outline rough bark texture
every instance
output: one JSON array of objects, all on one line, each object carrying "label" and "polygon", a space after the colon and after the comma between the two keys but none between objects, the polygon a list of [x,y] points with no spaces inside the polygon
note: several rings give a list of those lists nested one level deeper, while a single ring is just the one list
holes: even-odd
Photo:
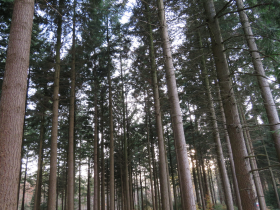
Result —
[{"label": "rough bark texture", "polygon": [[218,20],[215,18],[216,14],[214,5],[213,0],[204,0],[204,6],[206,13],[206,20],[208,25],[209,31],[211,37],[212,49],[214,56],[218,79],[221,90],[221,95],[225,112],[226,121],[232,149],[239,188],[242,201],[242,205],[243,209],[250,210],[255,210],[256,208],[255,204],[256,198],[252,185],[252,179],[250,175],[250,166],[248,160],[246,159],[247,153],[238,111],[236,101],[232,87],[232,83],[226,57],[224,53],[224,48],[219,25]]},{"label": "rough bark texture", "polygon": [[[191,176],[185,139],[182,120],[182,116],[180,107],[175,76],[172,58],[166,21],[165,16],[164,8],[162,0],[158,0],[158,6],[159,12],[160,22],[163,50],[165,60],[166,76],[168,92],[170,103],[171,109],[171,113],[175,143],[176,152],[178,164],[178,169],[180,177],[180,182],[182,201],[184,201],[184,208],[188,210],[195,210],[196,208],[194,196],[193,192]],[[166,200],[169,198],[167,196]]]},{"label": "rough bark texture", "polygon": [[260,55],[259,55],[257,46],[255,42],[254,36],[247,16],[244,10],[244,6],[242,0],[235,0],[237,7],[239,11],[239,15],[244,32],[247,43],[249,47],[252,58],[252,60],[256,74],[258,75],[257,78],[261,93],[262,97],[264,101],[264,105],[272,134],[279,162],[280,162],[280,126],[278,113],[275,105],[274,101],[269,84],[266,78],[265,74]]},{"label": "rough bark texture", "polygon": [[[60,51],[61,45],[62,23],[62,18],[59,14],[58,17],[57,39],[56,48],[55,70],[54,79],[54,83],[53,104],[53,115],[52,119],[51,140],[51,144],[50,165],[49,186],[48,195],[48,210],[54,210],[56,207],[56,198],[57,176],[57,147],[58,125],[58,118],[59,96],[59,90],[60,68]],[[59,0],[59,7],[60,9],[63,4],[63,0]]]},{"label": "rough bark texture", "polygon": [[68,173],[67,186],[68,184],[67,194],[68,210],[74,210],[74,187],[75,183],[74,164],[74,136],[75,130],[74,126],[75,112],[75,64],[75,20],[75,7],[76,2],[74,2],[74,10],[73,25],[72,52],[72,56],[71,77],[71,84],[70,97],[69,118],[69,127],[68,158]]},{"label": "rough bark texture", "polygon": [[33,22],[34,4],[34,0],[15,0],[10,32],[4,78],[2,88],[2,92],[0,106],[0,203],[1,209],[5,210],[16,209],[17,205],[17,195],[19,180],[19,176],[23,130],[27,82],[27,74],[29,63],[29,59],[31,38],[32,26]]}]

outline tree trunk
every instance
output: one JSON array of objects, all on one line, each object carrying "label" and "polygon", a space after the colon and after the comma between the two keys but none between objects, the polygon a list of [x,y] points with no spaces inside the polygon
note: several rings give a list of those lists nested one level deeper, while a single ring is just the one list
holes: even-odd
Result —
[{"label": "tree trunk", "polygon": [[[151,155],[152,155],[153,171],[154,178],[153,182],[154,181],[155,197],[155,209],[153,210],[157,210],[159,209],[158,204],[159,204],[158,193],[157,177],[157,169],[155,161],[154,152],[154,146],[152,145]],[[151,126],[151,122],[150,125]],[[151,129],[151,127],[149,128]]]},{"label": "tree trunk", "polygon": [[[164,57],[165,59],[166,77],[169,99],[170,101],[173,130],[175,142],[176,152],[178,165],[178,169],[180,176],[180,183],[182,200],[184,201],[185,208],[188,210],[195,210],[196,208],[194,196],[193,192],[191,176],[185,139],[182,120],[182,116],[180,107],[175,76],[169,39],[164,9],[163,2],[162,0],[158,0],[158,6],[160,21],[161,32],[163,48]],[[166,200],[169,198],[167,196]],[[167,207],[162,209],[169,208]]]},{"label": "tree trunk", "polygon": [[109,25],[107,28],[107,43],[108,47],[107,51],[108,55],[108,76],[109,94],[109,116],[110,134],[110,210],[115,210],[115,196],[114,192],[115,192],[114,173],[114,136],[113,117],[112,98],[111,76],[110,61],[110,46],[108,30]]},{"label": "tree trunk", "polygon": [[103,95],[102,93],[101,100],[101,120],[100,124],[101,128],[100,131],[101,129],[101,210],[105,210],[105,171],[104,150],[104,139],[103,122],[103,104],[104,102]]},{"label": "tree trunk", "polygon": [[236,199],[238,210],[242,210],[241,200],[239,190],[236,174],[235,170],[235,166],[233,158],[232,150],[228,133],[226,123],[225,113],[224,110],[222,100],[220,93],[220,89],[217,80],[216,82],[217,88],[218,88],[217,92],[219,104],[220,107],[224,131],[225,134],[224,135],[226,140],[226,144],[227,146],[229,159],[232,176],[233,186],[234,186],[234,190],[236,197]]},{"label": "tree trunk", "polygon": [[252,60],[256,74],[258,75],[257,78],[261,93],[262,97],[264,101],[264,105],[272,134],[279,162],[280,162],[280,131],[279,133],[280,127],[279,118],[278,114],[270,88],[269,84],[266,78],[263,66],[261,57],[260,57],[253,33],[247,16],[244,10],[244,6],[242,0],[235,0],[239,13],[239,15],[245,36],[252,58]]},{"label": "tree trunk", "polygon": [[68,188],[67,192],[68,210],[74,210],[74,187],[75,183],[74,162],[74,143],[75,145],[74,139],[75,127],[74,129],[75,109],[75,26],[76,28],[75,21],[75,13],[76,1],[74,1],[74,9],[73,24],[72,37],[73,35],[72,42],[72,56],[71,77],[71,86],[70,97],[69,118],[69,127],[68,158],[68,175],[67,184]]},{"label": "tree trunk", "polygon": [[145,2],[145,8],[147,16],[148,22],[147,27],[148,25],[149,34],[148,39],[149,37],[149,51],[151,67],[152,71],[153,87],[153,93],[156,122],[156,126],[158,139],[159,153],[159,160],[160,182],[161,193],[162,203],[163,201],[162,206],[163,210],[169,210],[170,208],[169,199],[168,184],[167,182],[168,178],[166,172],[167,165],[164,141],[163,132],[163,128],[162,124],[160,103],[158,86],[157,75],[157,74],[154,51],[153,38],[153,34],[150,22],[150,14],[149,7]]},{"label": "tree trunk", "polygon": [[[60,168],[58,164],[57,171],[57,180],[56,195],[56,210],[58,210],[58,200],[59,194],[58,190],[60,186],[59,185],[59,175],[60,171],[59,170]],[[65,183],[65,186],[67,186],[67,183]],[[65,164],[65,159],[64,161],[64,166]],[[65,195],[65,199],[66,197],[68,195]]]},{"label": "tree trunk", "polygon": [[237,176],[243,209],[250,210],[255,210],[255,194],[251,185],[252,181],[250,174],[250,166],[248,160],[246,160],[247,153],[238,112],[236,101],[232,87],[232,83],[228,66],[226,58],[224,51],[223,41],[221,35],[219,24],[217,18],[215,18],[216,14],[214,5],[213,0],[204,0],[204,6],[206,13],[207,20],[209,31],[211,37],[213,56],[214,54],[216,68],[220,86],[222,99],[225,112],[227,127],[231,143],[234,159]]},{"label": "tree trunk", "polygon": [[208,76],[205,62],[205,58],[203,54],[201,38],[200,33],[198,32],[200,51],[202,55],[202,60],[201,58],[202,64],[202,76],[203,78],[208,100],[208,104],[209,110],[211,114],[211,119],[213,128],[213,132],[216,150],[217,156],[217,160],[221,176],[225,198],[226,203],[227,207],[228,210],[234,210],[233,201],[230,186],[228,177],[225,164],[222,147],[219,132],[217,121],[217,119],[214,107],[213,98],[212,96],[210,84]]},{"label": "tree trunk", "polygon": [[91,201],[90,203],[91,193],[91,189],[89,188],[91,188],[90,184],[91,186],[90,181],[90,176],[91,178],[90,173],[90,158],[88,158],[88,178],[87,182],[88,180],[87,187],[87,210],[91,210],[90,205]]},{"label": "tree trunk", "polygon": [[[247,127],[246,126],[243,130],[246,144],[250,162],[253,176],[253,178],[255,185],[256,190],[259,202],[260,209],[262,210],[266,210],[266,204],[263,190],[261,182],[259,173],[257,169],[257,164],[251,138]],[[241,104],[239,104],[240,115],[241,119],[241,123],[244,125],[246,125],[246,121],[243,109]]]},{"label": "tree trunk", "polygon": [[126,204],[125,202],[126,210],[131,210],[130,203],[130,197],[129,182],[128,163],[128,147],[126,131],[126,121],[125,108],[124,87],[124,83],[122,65],[122,59],[120,54],[120,63],[121,71],[122,89],[122,97],[123,103],[122,101],[123,111],[123,126],[124,150],[124,172],[125,194],[125,198]]},{"label": "tree trunk", "polygon": [[202,204],[202,209],[205,210],[206,210],[206,205],[204,195],[204,191],[203,187],[201,174],[199,161],[197,157],[196,156],[196,161],[198,164],[197,168],[196,166],[197,170],[198,178],[199,182],[200,192]]},{"label": "tree trunk", "polygon": [[24,143],[24,133],[26,117],[27,103],[28,98],[29,84],[31,75],[30,74],[30,66],[28,70],[27,88],[26,94],[25,109],[24,119],[23,128],[22,142],[21,151],[21,159],[20,163],[19,178],[18,186],[17,199],[17,208],[18,210],[19,200],[20,189],[21,177],[22,163]]},{"label": "tree trunk", "polygon": [[[141,206],[142,208],[140,209],[144,210],[144,202],[143,193],[142,180],[141,176],[142,172],[140,169],[140,184],[141,198]],[[140,158],[139,160],[139,166],[140,164]]]},{"label": "tree trunk", "polygon": [[28,158],[28,155],[27,158],[25,168],[24,182],[23,189],[23,194],[22,201],[21,210],[24,210],[25,200],[26,185],[27,173]]},{"label": "tree trunk", "polygon": [[148,106],[149,101],[147,101],[147,106],[146,117],[146,121],[147,137],[147,143],[148,157],[149,171],[150,175],[151,191],[152,200],[153,210],[155,210],[156,209],[155,204],[154,190],[152,174],[151,160],[151,156],[150,139],[150,132],[149,119],[148,121],[150,111],[149,104]]},{"label": "tree trunk", "polygon": [[[169,136],[169,135],[167,132],[168,145],[168,149],[170,164],[171,170],[172,182],[173,188],[174,200],[175,206],[175,210],[178,210],[177,199],[176,186],[174,176],[174,171],[172,158],[171,151],[171,142]],[[168,132],[168,130],[166,131]],[[173,208],[173,205],[172,206]]]},{"label": "tree trunk", "polygon": [[106,182],[107,188],[106,186],[107,196],[107,210],[110,210],[110,196],[109,191],[110,185],[110,181],[108,169],[109,165],[109,160],[108,157],[106,162],[107,162],[106,180],[107,184]]},{"label": "tree trunk", "polygon": [[[280,202],[278,193],[277,186],[273,172],[271,167],[269,167],[269,169],[272,181],[274,191],[277,203],[277,206],[279,210],[280,208]],[[262,142],[265,153],[267,160],[267,162],[269,166],[271,165],[270,161],[266,148],[264,141],[263,139]]]},{"label": "tree trunk", "polygon": [[17,209],[17,200],[19,180],[19,175],[22,143],[24,119],[27,84],[27,72],[29,65],[29,59],[34,7],[34,1],[30,0],[15,0],[10,32],[4,78],[2,88],[0,107],[0,155],[0,206],[4,209]]},{"label": "tree trunk", "polygon": [[81,140],[80,138],[79,147],[80,145],[79,160],[79,196],[78,194],[79,198],[79,205],[78,203],[79,210],[81,210],[81,164],[82,166],[81,161],[81,152],[82,154],[81,147]]},{"label": "tree trunk", "polygon": [[[196,166],[193,159],[193,155],[191,155],[191,160],[193,168],[192,170],[193,174],[194,185],[195,187],[196,197],[197,203],[199,208],[201,208],[202,204],[201,203],[199,191],[199,184],[198,184],[196,171],[197,165]],[[172,175],[172,180],[173,178],[173,173]],[[175,198],[175,193],[174,196]]]},{"label": "tree trunk", "polygon": [[43,110],[41,118],[40,133],[39,153],[38,158],[38,164],[37,175],[35,191],[34,203],[34,207],[33,210],[40,210],[41,196],[42,175],[42,171],[43,153],[43,147],[45,135],[45,126],[44,128],[45,121],[44,112]]},{"label": "tree trunk", "polygon": [[[59,90],[60,68],[60,50],[61,46],[62,24],[62,16],[58,15],[57,20],[58,18],[57,33],[56,53],[55,64],[54,82],[53,103],[53,115],[52,119],[51,140],[51,144],[50,165],[49,186],[48,195],[48,210],[54,210],[56,207],[56,199],[57,177],[57,147],[58,125],[58,119],[59,97]],[[61,15],[61,9],[63,5],[63,0],[59,0],[59,9]]]},{"label": "tree trunk", "polygon": [[98,191],[99,185],[99,170],[98,151],[98,112],[98,108],[97,103],[98,97],[97,99],[98,85],[98,81],[96,73],[97,70],[95,69],[94,73],[95,81],[95,87],[94,89],[95,93],[94,100],[95,108],[94,113],[95,111],[94,120],[94,195],[93,210],[100,210],[98,209],[99,199],[99,189]]}]

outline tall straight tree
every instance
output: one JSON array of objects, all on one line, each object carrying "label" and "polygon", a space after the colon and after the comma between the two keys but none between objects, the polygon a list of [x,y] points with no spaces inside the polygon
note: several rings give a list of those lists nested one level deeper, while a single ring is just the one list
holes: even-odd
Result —
[{"label": "tall straight tree", "polygon": [[75,112],[75,27],[76,27],[75,23],[76,19],[75,14],[76,1],[74,1],[74,13],[73,17],[72,42],[72,56],[71,77],[71,83],[70,98],[69,119],[69,132],[68,153],[68,168],[67,187],[68,185],[67,192],[67,200],[68,204],[67,209],[72,210],[74,210],[74,185],[75,181],[74,164],[74,136],[75,130],[74,126]]},{"label": "tall straight tree", "polygon": [[34,6],[34,0],[15,0],[10,32],[8,48],[6,60],[4,79],[3,79],[0,107],[0,203],[1,209],[17,209],[17,193],[19,182],[19,176],[21,153],[23,130],[25,107],[27,84],[27,73],[29,65],[29,61],[31,38],[33,20]]},{"label": "tall straight tree", "polygon": [[147,18],[148,23],[147,25],[149,33],[148,32],[149,44],[149,52],[151,68],[153,91],[154,104],[156,123],[157,135],[158,139],[159,151],[159,160],[160,180],[161,194],[162,202],[162,206],[163,210],[168,209],[170,208],[168,188],[168,177],[166,172],[165,172],[167,167],[165,147],[163,131],[161,110],[159,93],[157,77],[157,72],[154,52],[153,35],[152,27],[151,26],[149,5],[147,3],[143,3],[145,4],[145,11]]},{"label": "tall straight tree", "polygon": [[166,77],[168,92],[169,99],[171,108],[172,125],[173,129],[175,143],[176,153],[178,165],[178,170],[180,178],[180,182],[181,194],[183,203],[186,210],[195,210],[196,208],[194,196],[193,191],[191,175],[186,145],[183,126],[181,109],[179,104],[179,100],[174,69],[170,44],[165,15],[164,6],[162,0],[158,0],[158,4],[160,23],[162,40],[162,44],[165,61]]},{"label": "tall straight tree", "polygon": [[279,162],[280,162],[280,126],[278,113],[275,104],[271,91],[269,84],[266,78],[265,73],[260,55],[258,51],[258,48],[255,42],[254,34],[253,33],[247,16],[244,10],[244,5],[242,0],[235,0],[239,13],[239,15],[245,36],[252,58],[252,60],[256,74],[262,97],[264,101],[264,105],[272,134]]},{"label": "tall straight tree", "polygon": [[109,70],[108,74],[109,92],[109,116],[110,134],[110,209],[113,210],[115,209],[115,192],[114,166],[114,132],[113,121],[113,117],[112,98],[112,92],[111,77],[111,73]]},{"label": "tall straight tree", "polygon": [[206,13],[206,18],[209,31],[211,38],[212,50],[215,62],[216,67],[217,75],[219,82],[221,92],[221,96],[225,113],[227,128],[231,143],[238,183],[241,197],[242,207],[245,210],[256,210],[255,201],[256,196],[253,189],[252,182],[253,184],[252,178],[250,174],[250,168],[249,161],[245,158],[248,156],[246,148],[238,111],[235,97],[233,89],[228,65],[224,51],[224,47],[218,20],[216,17],[216,13],[214,4],[213,0],[203,0]]},{"label": "tall straight tree", "polygon": [[61,9],[63,5],[63,0],[59,0],[59,10],[60,14],[57,14],[58,25],[57,26],[57,38],[56,47],[55,68],[54,78],[53,109],[52,123],[51,136],[51,144],[50,165],[49,185],[48,196],[48,210],[54,210],[56,207],[56,198],[57,176],[57,147],[58,125],[58,118],[59,96],[59,91],[60,69],[60,52],[61,44],[62,26],[62,22]]},{"label": "tall straight tree", "polygon": [[107,17],[107,31],[106,35],[107,45],[107,66],[108,64],[107,69],[108,73],[107,73],[109,93],[109,126],[110,146],[110,153],[109,157],[110,161],[110,198],[106,198],[110,200],[110,204],[109,206],[111,210],[115,210],[115,188],[114,169],[114,132],[113,115],[112,96],[111,67],[110,48],[109,28],[109,17]]},{"label": "tall straight tree", "polygon": [[120,65],[121,71],[122,89],[122,105],[123,111],[122,109],[123,127],[123,131],[124,149],[124,179],[125,202],[126,210],[131,210],[130,201],[130,197],[129,182],[128,163],[128,144],[127,140],[126,121],[126,117],[125,100],[125,96],[124,98],[125,91],[123,74],[122,61],[122,51],[120,54]]},{"label": "tall straight tree", "polygon": [[99,138],[98,137],[99,133],[98,132],[98,100],[97,96],[99,84],[97,83],[99,83],[96,72],[97,70],[97,68],[95,68],[94,71],[94,79],[95,77],[94,84],[94,92],[95,90],[94,98],[94,102],[95,108],[94,113],[95,111],[94,118],[94,199],[93,208],[94,210],[98,210],[99,208],[99,167],[98,146],[99,146],[98,142]]}]

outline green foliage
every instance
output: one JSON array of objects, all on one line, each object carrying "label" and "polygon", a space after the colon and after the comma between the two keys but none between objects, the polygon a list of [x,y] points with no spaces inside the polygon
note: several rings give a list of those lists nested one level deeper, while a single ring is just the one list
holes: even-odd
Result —
[{"label": "green foliage", "polygon": [[[275,209],[277,209],[277,205],[276,196],[272,185],[269,185],[268,189],[265,193],[265,198],[267,206],[271,209],[277,210]],[[278,188],[278,195],[280,195],[280,191]]]},{"label": "green foliage", "polygon": [[207,194],[206,197],[206,210],[213,210],[214,205],[212,204],[210,196]]},{"label": "green foliage", "polygon": [[[226,210],[227,208],[225,204],[216,204],[213,206],[213,210]],[[235,206],[234,205],[234,210],[238,210],[239,209]]]}]

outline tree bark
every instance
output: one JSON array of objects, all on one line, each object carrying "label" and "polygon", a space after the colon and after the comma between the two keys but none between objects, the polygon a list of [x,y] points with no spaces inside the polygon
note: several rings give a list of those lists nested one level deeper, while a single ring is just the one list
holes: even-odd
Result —
[{"label": "tree bark", "polygon": [[[280,208],[280,201],[278,191],[277,186],[273,172],[271,167],[269,167],[269,169],[272,181],[274,191],[277,203],[277,206],[279,210]],[[267,162],[269,166],[271,165],[268,153],[267,152],[266,147],[264,141],[265,140],[262,140],[262,144],[264,149],[267,160]]]},{"label": "tree bark", "polygon": [[159,209],[158,204],[159,204],[158,193],[157,177],[157,169],[155,161],[154,152],[154,146],[152,145],[151,155],[152,155],[153,171],[154,179],[155,199],[155,209],[153,210],[157,210]]},{"label": "tree bark", "polygon": [[148,162],[150,177],[151,188],[151,192],[152,200],[153,210],[155,210],[155,201],[153,185],[152,172],[151,162],[150,139],[150,132],[149,119],[148,119],[150,114],[149,101],[147,97],[146,106],[146,122],[147,138],[147,142],[148,158]]},{"label": "tree bark", "polygon": [[24,119],[27,84],[27,72],[29,65],[29,61],[31,38],[34,9],[34,0],[15,0],[10,32],[8,48],[6,60],[5,72],[3,81],[0,108],[0,188],[0,206],[5,210],[17,208],[17,196],[19,180],[19,176],[21,153]]},{"label": "tree bark", "polygon": [[107,22],[107,42],[108,48],[107,46],[108,61],[108,65],[107,67],[108,71],[108,75],[109,95],[109,113],[110,141],[110,210],[115,210],[115,194],[114,167],[114,132],[113,117],[112,98],[112,90],[111,79],[110,52],[109,32],[108,31],[109,26]]},{"label": "tree bark", "polygon": [[75,25],[76,14],[75,10],[76,5],[76,1],[74,1],[74,9],[73,24],[72,37],[73,35],[72,42],[72,56],[71,77],[71,84],[70,97],[69,118],[69,127],[68,158],[68,177],[67,182],[68,188],[67,192],[68,210],[74,210],[74,195],[75,177],[74,168],[75,170],[74,163],[74,146],[75,142],[74,137],[75,129],[74,125],[75,115],[75,76],[75,61],[75,31],[76,23]]},{"label": "tree bark", "polygon": [[21,210],[24,210],[25,200],[26,185],[27,173],[28,158],[28,155],[27,157],[25,169],[24,179],[23,192],[22,201]]},{"label": "tree bark", "polygon": [[[259,202],[260,209],[262,210],[266,210],[266,204],[263,190],[261,182],[259,173],[257,169],[257,164],[251,138],[247,127],[246,126],[243,130],[248,153],[252,171],[253,177],[258,198]],[[241,122],[244,126],[246,123],[245,115],[241,104],[239,104],[239,106],[241,121]]]},{"label": "tree bark", "polygon": [[[59,97],[59,91],[60,69],[60,50],[61,46],[62,24],[62,18],[59,14],[57,18],[58,19],[57,32],[56,54],[55,63],[54,83],[53,102],[53,115],[52,119],[51,140],[51,144],[50,165],[49,186],[48,195],[48,210],[54,210],[56,207],[56,199],[57,177],[57,147],[58,125],[58,119]],[[63,5],[63,0],[59,0],[59,9],[61,15],[61,9]]]},{"label": "tree bark", "polygon": [[[165,60],[166,76],[167,86],[171,109],[171,113],[174,137],[176,144],[175,142],[176,153],[178,165],[178,169],[180,176],[180,183],[182,200],[184,201],[184,205],[187,210],[195,210],[196,208],[194,196],[193,192],[191,176],[185,139],[182,120],[182,115],[180,107],[174,70],[171,50],[165,15],[164,8],[162,0],[158,0],[158,8],[159,12],[162,41],[163,51]],[[167,205],[164,209],[168,209]],[[165,200],[169,199],[167,197]]]},{"label": "tree bark", "polygon": [[255,42],[254,34],[253,33],[247,16],[244,10],[243,0],[235,0],[239,13],[239,15],[245,36],[252,58],[252,60],[256,74],[258,75],[257,78],[261,93],[262,97],[264,101],[264,105],[266,112],[271,131],[272,131],[272,138],[273,138],[279,162],[280,162],[280,125],[278,113],[274,101],[269,84],[266,78],[265,73],[261,59],[260,55],[259,55],[257,46]]},{"label": "tree bark", "polygon": [[91,210],[90,205],[91,207],[90,197],[91,199],[91,191],[90,187],[91,189],[90,178],[91,178],[90,173],[90,158],[88,158],[88,178],[87,182],[88,180],[87,187],[87,210]]},{"label": "tree bark", "polygon": [[41,118],[40,133],[39,153],[38,158],[38,164],[37,175],[35,191],[34,203],[34,207],[33,210],[40,210],[41,196],[42,175],[42,171],[43,153],[43,147],[45,135],[45,126],[44,128],[45,121],[44,112],[43,110]]},{"label": "tree bark", "polygon": [[204,6],[206,13],[206,18],[211,39],[212,47],[219,83],[221,90],[221,95],[225,112],[226,122],[232,148],[239,187],[243,209],[250,210],[255,210],[255,199],[256,197],[251,184],[252,183],[252,179],[250,175],[250,166],[248,160],[246,160],[247,153],[243,134],[236,102],[232,86],[232,82],[230,76],[230,74],[224,50],[223,42],[219,25],[218,20],[215,18],[216,14],[214,5],[213,0],[204,0]]},{"label": "tree bark", "polygon": [[79,144],[80,148],[79,157],[79,195],[78,193],[79,198],[78,209],[81,210],[81,164],[82,166],[81,161],[81,152],[82,154],[81,147],[81,140],[80,138]]},{"label": "tree bark", "polygon": [[163,129],[161,115],[161,110],[159,94],[157,77],[157,73],[155,59],[154,51],[153,38],[153,34],[150,22],[150,14],[149,7],[145,2],[145,8],[147,16],[148,22],[147,27],[148,25],[149,34],[148,39],[149,37],[149,51],[151,67],[152,71],[153,87],[153,93],[156,122],[156,126],[158,139],[159,153],[159,159],[160,181],[161,194],[162,202],[162,206],[163,210],[167,210],[170,209],[168,183],[167,181],[168,179],[166,171],[167,166],[165,148],[163,133]]},{"label": "tree bark", "polygon": [[169,157],[170,163],[171,175],[172,179],[173,191],[174,196],[175,210],[178,210],[177,198],[176,187],[174,175],[174,171],[172,158],[171,151],[171,142],[169,136],[169,135],[167,132],[168,146]]},{"label": "tree bark", "polygon": [[95,85],[94,92],[95,90],[94,99],[95,108],[94,123],[94,195],[93,210],[100,210],[98,209],[99,203],[99,167],[98,146],[99,148],[98,139],[98,108],[97,103],[98,97],[97,99],[98,85],[98,81],[96,73],[97,70],[95,69],[94,75],[95,79]]},{"label": "tree bark", "polygon": [[102,93],[101,100],[101,120],[100,124],[101,128],[100,131],[101,129],[101,210],[105,210],[105,169],[104,152],[104,139],[103,122],[103,104],[104,102],[103,95]]},{"label": "tree bark", "polygon": [[124,147],[124,175],[125,193],[125,198],[126,204],[125,202],[126,210],[131,210],[130,203],[130,197],[129,182],[128,163],[128,147],[126,131],[126,122],[125,108],[124,87],[124,83],[122,65],[122,59],[120,54],[120,63],[121,71],[122,89],[122,97],[123,103],[122,101],[123,111],[123,129]]},{"label": "tree bark", "polygon": [[217,92],[219,104],[221,114],[222,118],[223,125],[224,131],[224,135],[226,142],[226,147],[227,145],[229,159],[231,171],[234,190],[236,197],[237,206],[239,210],[242,210],[242,206],[241,201],[238,184],[235,169],[234,165],[235,166],[233,158],[232,150],[228,133],[226,124],[226,120],[224,110],[220,92],[220,89],[217,81],[216,80],[217,90],[218,88]]}]

